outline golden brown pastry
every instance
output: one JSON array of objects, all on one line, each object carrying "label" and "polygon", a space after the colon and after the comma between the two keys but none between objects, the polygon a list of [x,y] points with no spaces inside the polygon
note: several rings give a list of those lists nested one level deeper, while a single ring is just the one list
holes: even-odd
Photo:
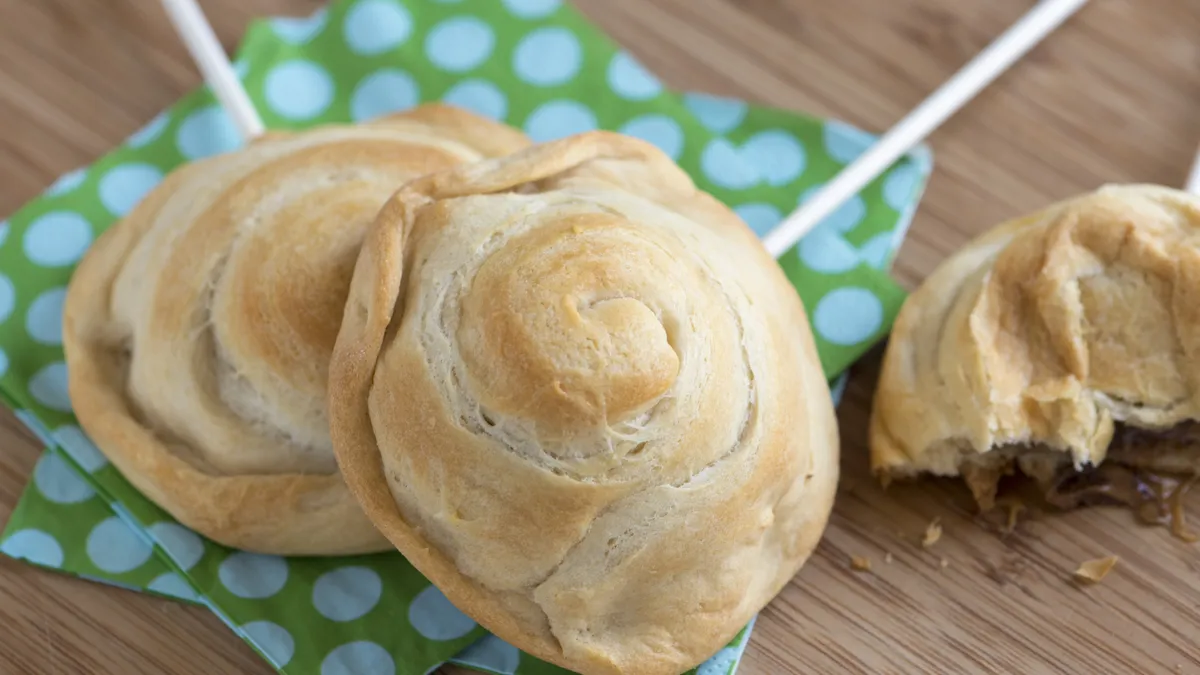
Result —
[{"label": "golden brown pastry", "polygon": [[112,227],[91,247],[72,278],[65,307],[64,337],[71,399],[83,429],[133,485],[184,524],[224,545],[258,552],[293,555],[348,554],[386,549],[387,543],[364,516],[338,474],[327,426],[326,401],[327,366],[337,333],[353,267],[364,233],[383,203],[402,183],[423,173],[510,152],[527,144],[522,134],[450,107],[428,106],[361,126],[333,126],[295,134],[273,133],[241,150],[190,164],[169,175],[129,216]]},{"label": "golden brown pastry", "polygon": [[1181,495],[1184,486],[1167,474],[1200,472],[1200,289],[1200,199],[1162,186],[1110,186],[993,229],[950,258],[907,300],[894,327],[875,401],[870,437],[874,469],[887,476],[905,477],[924,472],[964,477],[983,508],[992,506],[1000,477],[1018,470],[1039,482],[1053,506],[1070,507],[1097,500],[1127,501],[1140,508]]},{"label": "golden brown pastry", "polygon": [[715,653],[786,584],[814,549],[829,516],[837,475],[837,437],[832,405],[801,303],[781,271],[746,226],[652,146],[614,133],[592,132],[412,182],[383,207],[358,260],[330,371],[330,419],[335,448],[347,482],[381,532],[462,610],[525,652],[581,673],[678,674]]}]

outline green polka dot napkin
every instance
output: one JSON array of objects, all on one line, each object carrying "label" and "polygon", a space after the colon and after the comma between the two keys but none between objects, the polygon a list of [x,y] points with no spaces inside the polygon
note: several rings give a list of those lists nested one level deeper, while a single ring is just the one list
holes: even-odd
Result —
[{"label": "green polka dot napkin", "polygon": [[[284,558],[249,554],[220,547],[181,526],[134,490],[82,433],[71,413],[61,343],[61,307],[70,272],[95,237],[130,209],[172,169],[190,160],[233,149],[241,143],[231,123],[205,89],[187,96],[90,167],[65,174],[41,196],[0,225],[0,396],[48,446],[5,530],[0,550],[12,557],[98,581],[205,605],[279,670],[292,675],[422,675],[447,662],[503,674],[563,673],[485,633],[395,553],[334,559]],[[479,4],[448,0],[340,0],[308,19],[276,18],[251,25],[236,62],[239,73],[269,128],[290,128],[361,120],[431,100],[444,100],[520,127],[538,141],[595,128],[616,129],[654,143],[679,162],[701,186],[734,208],[761,235],[872,142],[873,138],[843,124],[699,94],[676,95],[560,0],[507,0]],[[931,169],[928,153],[919,152],[897,164],[779,260],[808,307],[824,370],[833,379],[887,331],[904,295],[885,274]],[[729,646],[695,671],[702,675],[732,674],[751,633],[749,625]]]}]

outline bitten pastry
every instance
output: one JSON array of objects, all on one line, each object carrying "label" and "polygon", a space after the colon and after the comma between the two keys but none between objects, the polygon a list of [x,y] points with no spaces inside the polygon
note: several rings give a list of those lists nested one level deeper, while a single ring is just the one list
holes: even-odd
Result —
[{"label": "bitten pastry", "polygon": [[908,300],[895,323],[875,401],[870,437],[874,468],[885,476],[906,477],[923,472],[964,477],[982,508],[991,508],[1000,478],[1017,470],[1036,480],[1052,505],[1068,508],[1098,500],[1127,501],[1149,519],[1170,519],[1186,486],[1186,475],[1200,471],[1200,287],[1200,200],[1183,192],[1155,186],[1111,186],[995,228],[950,258]]},{"label": "bitten pastry", "polygon": [[510,152],[528,144],[519,132],[459,110],[435,104],[360,126],[331,126],[301,133],[273,133],[241,150],[192,163],[170,174],[131,214],[108,230],[89,250],[71,280],[64,312],[64,338],[71,400],[82,427],[132,485],[187,526],[222,544],[257,552],[290,555],[334,555],[384,550],[389,545],[362,513],[338,473],[327,426],[326,397],[327,370],[359,246],[379,207],[406,181],[427,172]]},{"label": "bitten pastry", "polygon": [[335,449],[348,484],[377,526],[453,603],[503,639],[540,658],[584,674],[632,673],[676,675],[714,654],[789,581],[817,544],[830,512],[837,475],[837,437],[832,405],[800,299],[749,229],[733,213],[702,191],[656,147],[612,133],[592,132],[413,181],[384,206],[360,253],[330,371],[330,417]]}]

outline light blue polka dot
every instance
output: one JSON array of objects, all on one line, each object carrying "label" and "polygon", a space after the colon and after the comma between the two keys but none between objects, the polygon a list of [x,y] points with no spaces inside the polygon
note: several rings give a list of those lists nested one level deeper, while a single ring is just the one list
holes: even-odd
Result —
[{"label": "light blue polka dot", "polygon": [[151,120],[144,126],[129,137],[126,142],[129,147],[136,148],[140,148],[149,144],[158,138],[169,124],[170,118],[166,113],[160,113]]},{"label": "light blue polka dot", "polygon": [[593,112],[587,107],[575,101],[557,100],[545,103],[533,111],[525,121],[524,130],[534,141],[541,142],[557,139],[597,128],[597,121]]},{"label": "light blue polka dot", "polygon": [[819,335],[832,344],[847,346],[860,344],[875,335],[883,325],[883,306],[879,299],[869,290],[856,287],[843,287],[834,290],[824,296],[818,303],[813,314],[813,323]]},{"label": "light blue polka dot", "polygon": [[842,373],[835,381],[831,388],[831,397],[833,400],[835,407],[838,407],[844,395],[848,380],[848,373]]},{"label": "light blue polka dot", "polygon": [[62,312],[66,294],[66,289],[61,287],[42,292],[31,304],[26,313],[26,328],[29,335],[37,342],[48,345],[58,345],[62,343]]},{"label": "light blue polka dot", "polygon": [[23,247],[27,258],[35,264],[46,267],[55,267],[68,265],[77,261],[92,241],[92,231],[90,223],[76,212],[57,211],[42,215],[30,224],[23,237]]},{"label": "light blue polka dot", "polygon": [[494,47],[495,37],[492,28],[487,24],[474,17],[455,17],[443,21],[432,29],[425,41],[426,56],[438,67],[449,72],[459,73],[468,71],[482,64],[491,54]]},{"label": "light blue polka dot", "polygon": [[238,59],[232,64],[234,72],[240,80],[244,80],[247,76],[249,72],[249,64],[247,60],[243,59]]},{"label": "light blue polka dot", "polygon": [[50,409],[62,412],[71,412],[71,407],[67,385],[67,370],[65,362],[59,361],[45,366],[36,372],[29,380],[28,387],[31,396],[41,404]]},{"label": "light blue polka dot", "polygon": [[87,537],[86,546],[88,557],[96,567],[105,572],[113,574],[122,574],[138,568],[148,560],[152,553],[152,548],[118,517],[112,516],[102,521],[93,528]]},{"label": "light blue polka dot", "polygon": [[222,583],[229,592],[238,597],[248,599],[261,599],[271,597],[280,591],[286,583],[288,576],[288,565],[282,557],[241,552],[236,552],[224,560],[219,566],[218,575]]},{"label": "light blue polka dot", "polygon": [[129,163],[112,168],[100,179],[98,188],[100,200],[109,211],[117,216],[123,216],[130,212],[143,198],[150,191],[162,181],[163,173],[155,167],[145,163]]},{"label": "light blue polka dot", "polygon": [[[110,504],[111,509],[122,522],[127,523],[136,523],[137,521],[124,505],[124,504],[118,501],[115,501]],[[149,539],[139,527],[133,530],[147,546],[151,545]]]},{"label": "light blue polka dot", "polygon": [[81,185],[86,176],[86,169],[81,168],[69,172],[59,177],[44,193],[48,196],[57,196],[65,194],[74,190]]},{"label": "light blue polka dot", "polygon": [[14,285],[8,277],[0,272],[0,323],[4,322],[12,313],[15,307],[15,301],[16,297]]},{"label": "light blue polka dot", "polygon": [[760,238],[764,236],[778,225],[782,218],[782,214],[775,206],[765,203],[745,203],[733,209],[737,214]]},{"label": "light blue polka dot", "polygon": [[554,12],[561,6],[561,0],[503,0],[503,3],[512,14],[518,17],[526,19],[533,19],[545,17]]},{"label": "light blue polka dot", "polygon": [[362,0],[356,4],[347,12],[343,27],[343,35],[347,45],[354,53],[365,56],[372,56],[397,48],[407,40],[412,31],[412,18],[401,3],[387,0]]},{"label": "light blue polka dot", "polygon": [[107,459],[82,431],[78,426],[68,424],[61,426],[54,430],[52,437],[55,444],[66,452],[79,467],[91,474],[108,465]]},{"label": "light blue polka dot", "polygon": [[8,234],[10,228],[9,223],[6,218],[5,220],[0,220],[0,246],[2,246],[7,239]]},{"label": "light blue polka dot", "polygon": [[375,643],[367,641],[357,641],[341,645],[330,652],[321,663],[320,675],[395,675],[395,663],[387,650]]},{"label": "light blue polka dot", "polygon": [[521,40],[513,55],[513,68],[516,75],[524,82],[538,86],[551,86],[560,85],[572,79],[579,72],[583,57],[582,48],[578,39],[570,30],[560,27],[552,27],[533,30]]},{"label": "light blue polka dot", "polygon": [[225,110],[217,104],[194,111],[182,122],[176,134],[176,144],[182,155],[190,160],[197,160],[206,157],[231,151],[240,147],[243,143],[241,135]]},{"label": "light blue polka dot", "polygon": [[893,233],[885,232],[874,236],[860,248],[859,257],[876,269],[885,269],[892,254],[893,242]]},{"label": "light blue polka dot", "polygon": [[863,131],[839,121],[829,120],[823,124],[823,140],[826,151],[836,161],[847,164],[853,161],[875,142],[875,137]]},{"label": "light blue polka dot", "polygon": [[682,130],[676,121],[664,115],[656,114],[646,114],[631,120],[620,129],[621,133],[644,140],[655,145],[673,159],[678,159],[683,149],[685,138]]},{"label": "light blue polka dot", "polygon": [[183,571],[188,571],[200,561],[204,554],[204,544],[200,537],[189,529],[179,524],[170,522],[160,522],[152,525],[147,529],[155,541],[175,562]]},{"label": "light blue polka dot", "polygon": [[277,17],[270,20],[271,27],[276,36],[285,42],[294,45],[302,45],[312,40],[325,26],[327,19],[327,12],[322,8],[308,17]]},{"label": "light blue polka dot", "polygon": [[9,364],[9,360],[7,355],[5,351],[0,347],[0,379],[7,373],[7,371]]},{"label": "light blue polka dot", "polygon": [[700,666],[697,670],[697,675],[727,675],[739,658],[738,650],[726,647]]},{"label": "light blue polka dot", "polygon": [[324,112],[333,101],[334,87],[331,77],[325,69],[313,62],[301,60],[293,60],[274,66],[265,78],[264,92],[267,103],[275,113],[285,118],[295,120],[308,120]]},{"label": "light blue polka dot", "polygon": [[607,80],[611,89],[620,96],[629,100],[646,100],[659,94],[663,90],[660,82],[629,54],[625,52],[619,52],[611,59],[607,72]]},{"label": "light blue polka dot", "polygon": [[43,531],[31,528],[17,531],[7,538],[0,546],[0,551],[12,558],[22,559],[38,565],[57,568],[62,566],[64,556],[62,548],[56,539],[51,535]]},{"label": "light blue polka dot", "polygon": [[167,572],[155,577],[147,586],[148,590],[171,597],[194,602],[199,599],[195,591],[184,579],[174,572]]},{"label": "light blue polka dot", "polygon": [[906,163],[895,168],[887,175],[883,187],[883,194],[884,200],[893,210],[903,211],[912,196],[921,177],[915,167]]},{"label": "light blue polka dot", "polygon": [[75,504],[91,498],[95,493],[91,486],[75,472],[64,459],[54,452],[46,452],[41,456],[34,470],[33,481],[40,493],[49,501],[58,504]]},{"label": "light blue polka dot", "polygon": [[386,69],[377,71],[362,79],[355,89],[351,99],[351,116],[356,121],[362,121],[413,107],[420,101],[417,82],[406,72],[396,69]]},{"label": "light blue polka dot", "polygon": [[834,274],[846,272],[859,266],[859,252],[841,236],[828,228],[818,227],[803,238],[800,242],[797,249],[799,257],[806,266],[814,271],[826,274]]},{"label": "light blue polka dot", "polygon": [[424,637],[431,640],[446,641],[460,638],[471,632],[476,626],[474,621],[455,607],[437,588],[431,585],[417,595],[409,606],[408,617],[410,624]]},{"label": "light blue polka dot", "polygon": [[803,173],[806,166],[806,154],[804,148],[793,134],[780,130],[770,130],[756,133],[744,143],[740,153],[744,160],[756,168],[758,172],[771,186],[779,186],[787,184],[798,178]]},{"label": "light blue polka dot", "polygon": [[482,669],[486,672],[498,673],[502,675],[513,675],[516,671],[520,664],[521,654],[517,648],[492,635],[488,635],[474,643],[455,657],[454,661],[456,665],[469,666]]},{"label": "light blue polka dot", "polygon": [[443,98],[443,102],[460,107],[486,117],[499,120],[504,119],[507,113],[507,99],[504,93],[496,86],[489,81],[478,79],[460,81],[446,92]]},{"label": "light blue polka dot", "polygon": [[932,151],[928,145],[922,144],[910,151],[906,157],[912,162],[919,173],[926,174],[932,170],[932,164],[933,160]]},{"label": "light blue polka dot", "polygon": [[382,582],[380,576],[372,569],[359,566],[349,566],[330,571],[321,575],[314,584],[311,601],[319,613],[326,618],[336,622],[344,622],[358,619],[370,612],[378,603],[382,594]]},{"label": "light blue polka dot", "polygon": [[701,156],[701,165],[704,175],[720,187],[731,189],[746,189],[760,182],[760,177],[754,166],[747,163],[737,149],[725,138],[715,138],[708,143]]},{"label": "light blue polka dot", "polygon": [[108,586],[132,592],[142,592],[144,589],[136,585],[121,582],[111,578],[106,578],[82,574],[79,578],[86,580],[96,582]]},{"label": "light blue polka dot", "polygon": [[276,669],[280,669],[289,664],[294,654],[295,646],[294,639],[288,630],[277,624],[269,621],[262,620],[248,623],[241,626],[241,630],[268,659]]},{"label": "light blue polka dot", "polygon": [[41,441],[44,447],[53,447],[55,443],[50,433],[36,416],[28,409],[15,409],[13,412],[14,416]]},{"label": "light blue polka dot", "polygon": [[[843,234],[850,232],[860,224],[867,214],[867,204],[861,196],[857,194],[846,201],[820,223],[817,227]],[[802,205],[818,193],[824,186],[814,186],[803,193],[798,201],[798,205]]]},{"label": "light blue polka dot", "polygon": [[709,129],[717,133],[726,133],[738,127],[744,119],[749,106],[743,101],[704,94],[689,93],[684,95],[684,102],[689,111],[704,125]]}]

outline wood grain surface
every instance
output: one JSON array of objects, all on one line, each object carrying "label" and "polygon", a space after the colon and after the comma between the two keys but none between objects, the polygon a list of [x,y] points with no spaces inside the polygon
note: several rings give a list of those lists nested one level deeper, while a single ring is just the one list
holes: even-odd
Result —
[{"label": "wood grain surface", "polygon": [[[1007,536],[974,520],[965,491],[951,481],[895,486],[885,493],[866,476],[865,428],[878,357],[876,353],[858,366],[841,410],[845,478],[827,535],[814,558],[761,617],[741,673],[1200,673],[1200,546],[1181,544],[1159,530],[1138,528],[1123,511],[1102,509],[1024,523]],[[932,138],[937,168],[895,273],[913,287],[945,256],[991,224],[1107,182],[1182,183],[1200,136],[1200,0],[1096,0]],[[871,130],[884,130],[1034,3],[1029,0],[579,0],[577,5],[672,85],[838,117]],[[0,0],[0,215],[13,211],[63,173],[99,156],[200,81],[157,4],[148,0]],[[43,572],[0,558],[0,674],[267,673],[271,670],[206,611]],[[0,520],[6,519],[31,471],[39,447],[7,414],[0,417]],[[308,13],[317,5],[310,0],[204,0],[224,45],[233,49],[252,15]],[[1112,553],[1121,557],[1116,569],[1100,586],[1080,587],[1069,579],[1078,562]],[[939,517],[945,534],[928,550],[920,544],[925,527]],[[853,555],[870,560],[869,573],[850,569]]]}]

